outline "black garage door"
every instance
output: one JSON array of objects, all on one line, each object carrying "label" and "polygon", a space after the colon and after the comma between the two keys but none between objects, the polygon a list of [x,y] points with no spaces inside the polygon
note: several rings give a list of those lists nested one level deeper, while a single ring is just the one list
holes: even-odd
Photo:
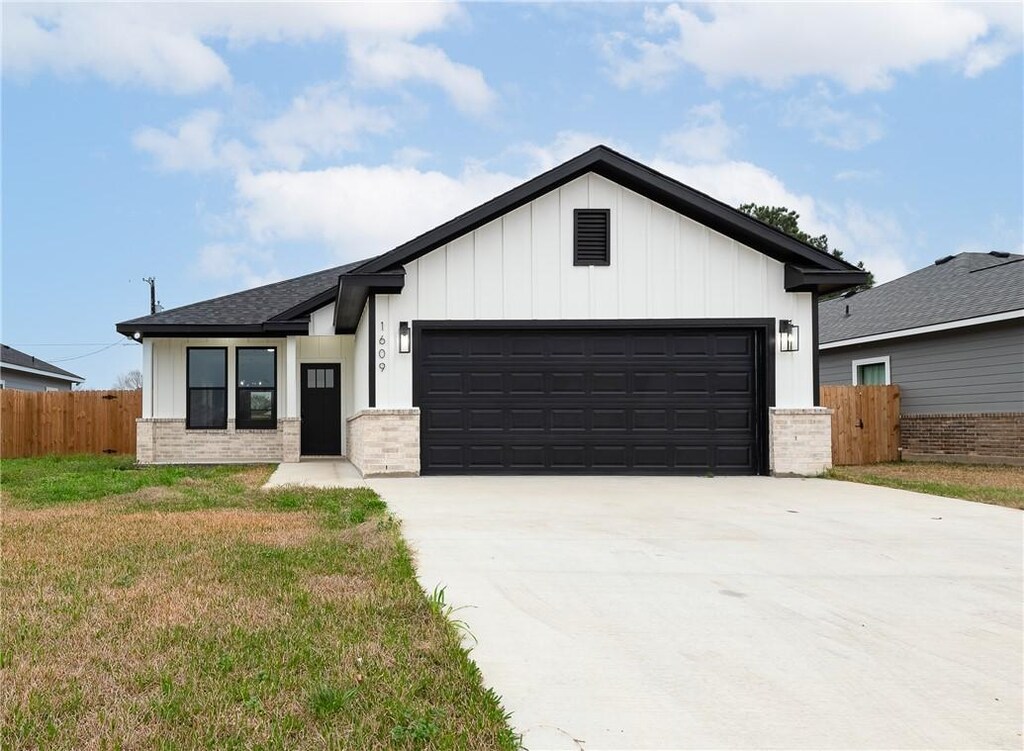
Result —
[{"label": "black garage door", "polygon": [[559,326],[554,324],[518,326],[416,323],[414,401],[421,409],[421,467],[423,474],[753,474],[762,473],[765,417],[763,386],[764,327],[696,327],[682,324],[627,327],[617,324]]}]

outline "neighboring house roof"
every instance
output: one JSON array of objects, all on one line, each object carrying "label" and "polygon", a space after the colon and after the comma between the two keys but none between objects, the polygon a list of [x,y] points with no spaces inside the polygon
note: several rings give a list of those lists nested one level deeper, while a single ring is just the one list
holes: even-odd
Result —
[{"label": "neighboring house roof", "polygon": [[146,333],[156,326],[170,334],[177,329],[195,334],[197,327],[210,327],[220,333],[258,333],[263,331],[286,332],[291,328],[304,334],[310,310],[333,301],[340,275],[360,264],[360,261],[200,302],[121,322],[117,326],[118,332],[130,336],[136,331]]},{"label": "neighboring house roof", "polygon": [[821,302],[819,306],[819,337],[822,345],[855,344],[866,338],[888,338],[942,328],[950,328],[957,324],[972,325],[1024,312],[1024,255],[994,253],[962,253],[941,259],[932,265],[871,289]]},{"label": "neighboring house roof", "polygon": [[365,261],[119,323],[116,328],[121,334],[192,335],[250,335],[260,333],[305,333],[310,311],[336,299],[335,328],[338,332],[353,332],[370,293],[398,293],[404,286],[403,265],[587,173],[596,173],[775,259],[786,264],[785,281],[787,291],[831,291],[864,283],[868,276],[858,268],[604,146],[598,146],[392,250]]},{"label": "neighboring house roof", "polygon": [[13,370],[78,383],[84,382],[84,378],[45,361],[5,345],[0,344],[0,368]]}]

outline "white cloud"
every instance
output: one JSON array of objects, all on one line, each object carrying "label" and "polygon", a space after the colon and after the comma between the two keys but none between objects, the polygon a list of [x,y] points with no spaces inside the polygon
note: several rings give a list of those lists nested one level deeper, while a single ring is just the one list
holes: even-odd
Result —
[{"label": "white cloud", "polygon": [[451,60],[443,50],[434,46],[417,45],[406,41],[391,39],[384,40],[352,39],[349,45],[349,54],[355,81],[364,85],[389,86],[412,80],[416,80],[436,85],[442,89],[457,108],[469,114],[482,115],[491,109],[497,98],[478,69]]},{"label": "white cloud", "polygon": [[521,179],[503,173],[469,169],[456,176],[409,167],[352,165],[300,172],[272,171],[239,174],[236,187],[241,216],[249,234],[256,242],[293,241],[321,243],[331,249],[340,260],[351,260],[380,253],[442,223],[517,184]]},{"label": "white cloud", "polygon": [[298,169],[311,157],[332,157],[359,147],[359,137],[365,133],[378,134],[393,128],[393,119],[382,110],[355,103],[331,84],[311,87],[294,99],[286,111],[270,120],[248,124],[250,145],[222,136],[223,115],[215,110],[198,110],[166,130],[147,126],[133,135],[134,147],[150,154],[161,170],[199,172],[220,169],[233,171],[274,166]]},{"label": "white cloud", "polygon": [[775,88],[805,75],[835,80],[851,91],[888,88],[897,74],[914,70],[925,64],[941,62],[957,65],[968,75],[976,75],[1002,62],[1021,47],[1021,9],[982,4],[920,3],[763,3],[719,4],[691,8],[675,4],[645,11],[646,35],[636,37],[620,32],[604,37],[603,45],[613,79],[620,86],[656,87],[686,64],[699,69],[713,84],[742,78]]},{"label": "white cloud", "polygon": [[231,83],[227,64],[190,30],[159,22],[156,17],[166,15],[156,6],[130,4],[30,6],[8,3],[3,8],[4,73],[27,76],[44,69],[63,76],[91,74],[116,84],[140,84],[177,93],[191,93]]},{"label": "white cloud", "polygon": [[153,128],[143,128],[134,134],[133,141],[136,148],[149,154],[154,158],[159,169],[166,171],[179,171],[200,172],[224,168],[238,168],[249,162],[250,154],[242,144],[234,140],[224,141],[218,137],[223,117],[214,110],[201,110],[193,113],[181,121],[170,131]]},{"label": "white cloud", "polygon": [[[193,270],[196,276],[206,280],[238,280],[245,289],[275,282],[284,278],[274,265],[273,255],[269,251],[244,244],[220,243],[211,243],[200,248],[199,255]],[[253,262],[268,268],[261,272],[253,269]]]},{"label": "white cloud", "polygon": [[846,169],[838,172],[834,175],[834,179],[838,182],[861,181],[872,180],[878,178],[881,174],[879,170],[875,169],[864,170],[858,169]]},{"label": "white cloud", "polygon": [[522,143],[513,146],[508,150],[514,155],[527,158],[528,172],[535,174],[544,172],[600,144],[623,150],[629,150],[618,144],[612,139],[581,131],[564,130],[559,132],[549,144],[538,144],[530,142]]},{"label": "white cloud", "polygon": [[651,161],[651,166],[732,206],[753,202],[764,205],[783,206],[799,212],[801,229],[813,235],[827,234],[831,247],[843,250],[845,259],[854,263],[861,260],[875,274],[876,282],[880,283],[907,273],[908,241],[899,221],[890,213],[872,210],[852,202],[839,207],[828,206],[806,194],[793,191],[777,176],[762,167],[744,161],[727,161],[710,164],[688,164],[662,159]]},{"label": "white cloud", "polygon": [[820,85],[814,93],[806,97],[789,100],[784,110],[783,125],[804,128],[812,133],[815,141],[837,149],[850,151],[860,149],[881,139],[884,135],[885,131],[880,119],[880,113],[875,109],[871,115],[855,113],[851,111],[837,109],[830,103],[833,98],[828,89]]},{"label": "white cloud", "polygon": [[343,93],[331,86],[314,86],[294,99],[286,112],[272,120],[259,125],[254,130],[254,137],[260,145],[264,160],[291,168],[299,168],[311,155],[324,157],[335,156],[358,145],[358,138],[362,133],[378,134],[390,130],[394,124],[392,118],[382,110],[354,103]]},{"label": "white cloud", "polygon": [[670,153],[695,161],[717,161],[725,158],[737,135],[736,131],[726,123],[722,115],[722,107],[720,102],[715,101],[707,104],[696,106],[690,109],[684,128],[668,134],[662,140],[662,147]]},{"label": "white cloud", "polygon": [[[286,3],[68,3],[60,5],[4,4],[4,73],[25,77],[45,70],[61,75],[92,75],[116,84],[136,84],[176,93],[193,93],[232,84],[228,65],[210,43],[223,40],[234,48],[259,42],[292,43],[333,38],[355,40],[377,39],[379,55],[400,54],[405,79],[419,75],[408,66],[426,66],[425,77],[442,85],[453,99],[472,111],[493,97],[478,70],[449,60],[444,52],[434,47],[419,47],[408,41],[423,33],[441,28],[463,15],[459,7],[451,3]],[[395,77],[386,75],[386,60],[373,59],[369,69],[379,71],[378,82],[391,83]]]}]

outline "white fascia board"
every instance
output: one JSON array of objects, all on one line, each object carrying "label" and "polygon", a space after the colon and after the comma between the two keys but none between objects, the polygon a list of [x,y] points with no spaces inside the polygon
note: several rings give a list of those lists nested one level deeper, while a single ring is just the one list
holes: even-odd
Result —
[{"label": "white fascia board", "polygon": [[1017,310],[930,325],[829,342],[820,344],[818,349],[823,350],[850,346],[931,333],[992,323],[1020,318],[1024,318],[1024,309]]},{"label": "white fascia board", "polygon": [[0,362],[0,369],[10,370],[28,373],[47,377],[55,379],[69,381],[73,383],[80,383],[84,381],[83,378],[54,373],[53,372],[16,365],[6,362]]}]

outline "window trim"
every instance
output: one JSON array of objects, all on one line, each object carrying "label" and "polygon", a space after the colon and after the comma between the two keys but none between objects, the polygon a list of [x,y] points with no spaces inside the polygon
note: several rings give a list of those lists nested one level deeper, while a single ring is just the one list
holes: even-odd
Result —
[{"label": "window trim", "polygon": [[[236,355],[235,370],[235,428],[241,430],[272,430],[277,428],[278,416],[278,346],[235,346]],[[274,387],[244,387],[240,385],[240,374],[239,361],[240,353],[244,350],[273,351],[273,365]],[[243,391],[274,391],[271,403],[271,420],[265,423],[241,422],[239,408]]]},{"label": "window trim", "polygon": [[872,365],[883,364],[885,367],[885,385],[891,385],[891,377],[890,356],[875,357],[856,359],[851,360],[851,382],[853,386],[862,385],[858,381],[858,367],[866,365]]},{"label": "window trim", "polygon": [[[611,256],[611,221],[610,216],[611,210],[607,208],[575,208],[573,212],[573,265],[577,267],[602,266],[610,266]],[[604,214],[605,218],[605,256],[603,261],[581,261],[579,257],[578,224],[579,216],[584,213]]]},{"label": "window trim", "polygon": [[[224,346],[216,347],[186,347],[186,361],[185,365],[186,387],[186,430],[223,430],[227,429],[228,414],[230,406],[227,402],[228,392],[228,347]],[[223,424],[215,426],[192,426],[191,393],[192,388],[208,390],[221,387],[192,387],[190,381],[190,369],[189,364],[190,353],[194,350],[218,350],[224,352],[224,384],[223,388],[225,399],[225,407]]]}]

